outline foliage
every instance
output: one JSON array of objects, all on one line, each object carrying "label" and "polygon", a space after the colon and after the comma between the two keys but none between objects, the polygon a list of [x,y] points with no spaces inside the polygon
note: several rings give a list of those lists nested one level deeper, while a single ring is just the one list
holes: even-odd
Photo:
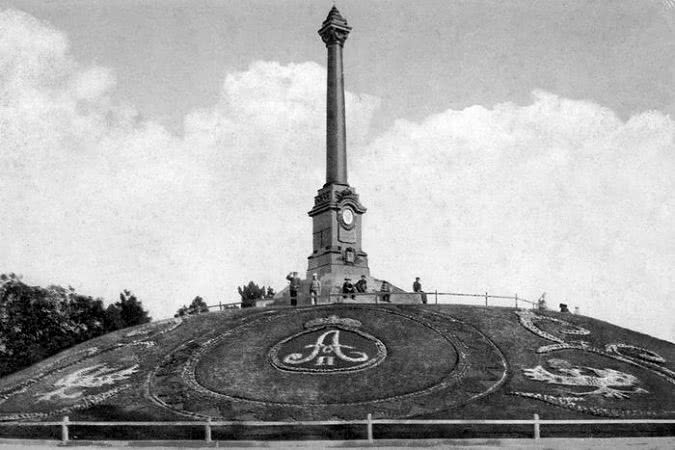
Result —
[{"label": "foliage", "polygon": [[201,296],[196,296],[191,303],[189,307],[184,305],[180,308],[179,308],[174,317],[178,317],[187,315],[198,314],[208,312],[208,306]]},{"label": "foliage", "polygon": [[251,280],[248,284],[237,288],[240,295],[242,303],[242,308],[255,306],[256,299],[257,300],[265,298],[266,291],[263,285],[262,288],[252,281]]},{"label": "foliage", "polygon": [[11,274],[7,275],[3,274],[0,278],[0,376],[6,375],[43,359],[71,346],[117,329],[150,321],[150,319],[139,301],[126,291],[119,302],[105,309],[101,299],[77,294],[72,287],[50,286],[46,288],[38,286],[30,286],[22,282],[21,277]]},{"label": "foliage", "polygon": [[142,302],[137,299],[130,291],[124,290],[120,295],[120,301],[114,304],[120,309],[120,314],[123,325],[123,327],[128,327],[143,324],[151,321],[147,311],[144,310],[142,306]]}]

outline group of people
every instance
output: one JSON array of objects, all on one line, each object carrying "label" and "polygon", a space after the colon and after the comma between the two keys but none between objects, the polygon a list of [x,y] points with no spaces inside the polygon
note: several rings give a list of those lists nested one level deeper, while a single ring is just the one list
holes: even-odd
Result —
[{"label": "group of people", "polygon": [[[365,275],[361,275],[360,279],[353,285],[349,277],[345,278],[342,287],[342,294],[349,294],[351,299],[355,299],[355,293],[367,293],[367,279]],[[343,299],[347,299],[347,295],[343,295]]]},{"label": "group of people", "polygon": [[[298,292],[301,286],[301,280],[298,275],[298,272],[292,272],[288,274],[286,278],[289,282],[289,291],[291,302],[291,306],[297,306]],[[318,274],[314,273],[310,282],[309,288],[309,292],[312,305],[316,305],[321,292],[321,282],[318,278]]]},{"label": "group of people", "polygon": [[[351,278],[346,277],[342,286],[342,299],[350,298],[355,299],[358,294],[367,293],[368,288],[368,284],[366,275],[361,275],[360,279],[353,285]],[[298,276],[298,272],[290,272],[286,278],[289,282],[289,292],[292,306],[297,306],[298,292],[301,286],[301,280]],[[318,300],[321,293],[321,282],[318,278],[318,273],[313,273],[309,285],[309,293],[312,306],[318,304]],[[383,280],[379,290],[381,302],[391,303],[391,284]],[[422,303],[427,304],[427,299],[426,294],[422,289],[421,281],[420,277],[416,277],[413,287],[413,292],[420,294]]]}]

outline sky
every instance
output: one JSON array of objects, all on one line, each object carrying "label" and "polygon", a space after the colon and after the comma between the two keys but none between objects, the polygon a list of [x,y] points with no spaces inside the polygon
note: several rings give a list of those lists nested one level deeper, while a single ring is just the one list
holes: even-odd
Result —
[{"label": "sky", "polygon": [[[373,275],[407,289],[419,275],[426,290],[513,295],[535,300],[545,291],[550,306],[564,302],[590,316],[675,342],[675,325],[671,317],[675,275],[675,96],[675,3],[669,0],[633,1],[419,1],[337,1],[337,6],[353,28],[344,48],[349,178],[365,206],[363,241]],[[79,292],[113,301],[122,289],[132,290],[156,319],[169,317],[199,294],[210,304],[237,301],[236,287],[251,280],[281,290],[289,270],[305,271],[311,248],[311,219],[306,215],[325,177],[325,48],[317,33],[333,1],[128,1],[0,1],[0,272],[19,272],[27,283],[73,285]]]}]

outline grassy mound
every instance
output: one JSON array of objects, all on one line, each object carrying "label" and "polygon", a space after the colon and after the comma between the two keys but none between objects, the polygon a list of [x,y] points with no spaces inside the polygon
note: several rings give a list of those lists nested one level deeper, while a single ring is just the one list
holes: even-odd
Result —
[{"label": "grassy mound", "polygon": [[[560,313],[454,305],[401,305],[339,304],[309,307],[233,310],[164,321],[126,329],[87,342],[0,380],[0,420],[52,420],[67,414],[73,420],[280,420],[363,419],[369,412],[376,418],[529,418],[535,412],[544,418],[675,418],[675,345],[586,317]],[[350,436],[347,426],[336,434]]]}]

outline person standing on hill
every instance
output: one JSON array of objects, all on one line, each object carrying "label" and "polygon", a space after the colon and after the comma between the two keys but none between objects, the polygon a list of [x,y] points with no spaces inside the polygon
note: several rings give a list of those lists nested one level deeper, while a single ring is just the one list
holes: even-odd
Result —
[{"label": "person standing on hill", "polygon": [[420,277],[416,277],[414,282],[413,285],[413,292],[418,293],[421,295],[421,299],[423,304],[427,304],[427,298],[426,294],[422,289],[422,287]]},{"label": "person standing on hill", "polygon": [[289,290],[290,296],[291,306],[297,306],[298,294],[298,290],[300,287],[301,281],[298,276],[298,272],[292,272],[287,275],[286,279],[289,281]]},{"label": "person standing on hill", "polygon": [[312,276],[312,279],[310,283],[310,296],[312,305],[318,305],[318,298],[320,294],[321,290],[321,283],[318,278],[318,274],[314,273]]}]

